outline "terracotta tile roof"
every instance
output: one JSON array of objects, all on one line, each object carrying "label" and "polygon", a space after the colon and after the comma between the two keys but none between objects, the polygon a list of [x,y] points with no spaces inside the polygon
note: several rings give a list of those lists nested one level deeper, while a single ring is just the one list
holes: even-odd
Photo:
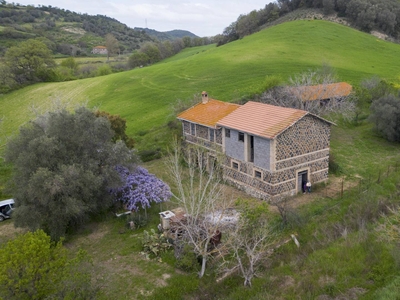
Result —
[{"label": "terracotta tile roof", "polygon": [[217,122],[224,117],[236,110],[241,105],[224,102],[212,99],[209,99],[207,103],[203,104],[203,103],[196,104],[196,105],[179,114],[177,118],[180,119],[210,127],[216,127]]},{"label": "terracotta tile roof", "polygon": [[98,49],[106,49],[106,47],[104,46],[96,46],[93,48]]},{"label": "terracotta tile roof", "polygon": [[249,101],[248,102],[220,120],[217,124],[218,125],[259,136],[271,139],[275,137],[303,117],[308,114],[308,112],[301,110],[276,106],[262,103]]},{"label": "terracotta tile roof", "polygon": [[335,97],[342,97],[347,96],[351,93],[352,89],[351,85],[345,82],[338,82],[340,83],[325,84],[310,86],[304,86],[294,87],[290,90],[296,95],[300,97],[304,101],[311,101],[318,100],[327,99]]}]

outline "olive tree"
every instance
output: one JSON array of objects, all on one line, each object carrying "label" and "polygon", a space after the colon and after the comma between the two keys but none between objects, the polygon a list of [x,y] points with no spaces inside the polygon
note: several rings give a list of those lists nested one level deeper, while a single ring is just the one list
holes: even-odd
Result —
[{"label": "olive tree", "polygon": [[134,168],[135,156],[122,141],[112,142],[114,134],[110,127],[110,123],[105,117],[98,117],[87,108],[81,107],[73,113],[63,110],[47,113],[30,122],[21,128],[19,134],[7,144],[5,155],[6,162],[14,163],[14,171],[10,186],[11,192],[16,201],[15,218],[15,225],[21,227],[27,227],[33,230],[42,229],[54,239],[64,236],[68,230],[75,228],[86,221],[93,215],[108,209],[113,203],[113,196],[108,192],[111,188],[119,186],[122,182],[115,166],[123,165]]}]

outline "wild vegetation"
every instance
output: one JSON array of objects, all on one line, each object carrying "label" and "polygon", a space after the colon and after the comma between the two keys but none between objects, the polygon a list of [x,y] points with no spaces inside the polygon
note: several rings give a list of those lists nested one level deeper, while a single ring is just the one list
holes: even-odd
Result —
[{"label": "wild vegetation", "polygon": [[343,19],[356,28],[369,33],[373,30],[377,30],[386,34],[392,38],[398,39],[400,32],[400,25],[399,21],[400,11],[400,3],[396,0],[353,0],[349,1],[345,0],[278,0],[265,5],[265,7],[259,10],[254,10],[247,14],[240,15],[237,20],[226,27],[223,33],[215,37],[216,42],[220,45],[236,40],[260,30],[279,21],[278,19],[292,12],[302,9],[312,8],[317,9],[325,16],[336,16]]},{"label": "wild vegetation", "polygon": [[[359,97],[359,114],[349,121],[337,117],[336,125],[332,127],[331,150],[332,182],[338,178],[344,179],[354,187],[327,198],[324,184],[316,185],[302,207],[290,207],[284,221],[278,213],[268,215],[267,239],[262,239],[269,250],[274,247],[272,254],[257,262],[246,249],[252,248],[255,255],[266,248],[251,247],[257,244],[258,229],[251,221],[257,220],[260,202],[235,191],[236,198],[246,198],[250,204],[247,220],[243,220],[243,226],[254,233],[251,237],[239,234],[237,248],[225,253],[226,264],[221,268],[221,257],[208,249],[198,237],[193,240],[199,242],[198,252],[206,261],[207,270],[202,278],[197,278],[201,267],[192,251],[184,251],[180,260],[176,260],[164,237],[152,232],[159,222],[158,212],[173,207],[183,202],[163,203],[148,209],[149,221],[133,232],[126,227],[131,217],[116,218],[112,215],[97,215],[97,221],[81,227],[78,234],[68,236],[67,246],[73,254],[80,246],[91,254],[95,268],[92,272],[92,280],[101,287],[97,299],[117,298],[122,299],[236,299],[315,298],[328,299],[341,298],[390,299],[399,296],[398,284],[400,275],[398,271],[399,253],[396,209],[399,201],[399,144],[384,139],[367,119],[370,105],[397,84],[399,67],[396,62],[400,50],[398,45],[382,41],[343,26],[322,21],[298,21],[273,27],[222,47],[206,46],[188,49],[160,64],[123,73],[71,82],[39,84],[2,96],[0,103],[5,112],[2,123],[2,146],[9,136],[15,135],[19,126],[32,119],[33,111],[46,110],[50,105],[49,97],[57,98],[71,108],[89,99],[89,105],[122,117],[127,120],[127,132],[134,137],[139,153],[166,148],[174,132],[179,133],[180,128],[174,124],[171,103],[178,103],[177,99],[193,98],[194,93],[206,89],[213,98],[229,101],[247,101],[271,86],[271,75],[285,82],[291,75],[319,67],[326,61],[336,70],[339,79],[353,84]],[[179,190],[163,160],[154,160],[146,164],[146,168],[171,185],[172,192],[179,196]],[[10,177],[9,166],[1,164],[0,179]],[[290,241],[291,234],[297,236],[300,248]],[[190,183],[190,178],[183,173],[181,184]],[[206,234],[197,228],[192,236]],[[232,272],[220,279],[228,267]],[[243,288],[243,281],[252,287]],[[223,242],[229,240],[223,234]],[[178,167],[186,165],[179,161]],[[8,224],[2,223],[0,230]],[[301,199],[294,198],[292,203]]]}]

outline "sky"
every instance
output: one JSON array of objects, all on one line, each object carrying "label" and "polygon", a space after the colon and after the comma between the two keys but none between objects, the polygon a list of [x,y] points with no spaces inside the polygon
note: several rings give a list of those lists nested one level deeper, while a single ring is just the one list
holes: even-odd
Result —
[{"label": "sky", "polygon": [[[137,27],[148,28],[163,32],[176,29],[187,30],[200,37],[213,36],[219,34],[242,14],[246,14],[254,10],[258,10],[274,0],[166,0],[56,0],[20,0],[14,2],[24,5],[32,5],[36,6],[40,5],[57,7],[80,13],[86,13],[90,15],[105,15],[121,22],[132,28]],[[7,2],[10,3],[15,1],[8,0]]]}]

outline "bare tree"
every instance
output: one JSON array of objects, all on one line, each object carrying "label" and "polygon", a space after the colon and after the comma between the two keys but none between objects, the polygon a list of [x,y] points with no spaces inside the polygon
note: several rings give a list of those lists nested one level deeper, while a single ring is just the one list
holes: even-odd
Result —
[{"label": "bare tree", "polygon": [[[174,180],[175,188],[171,189],[177,191],[174,197],[177,205],[184,209],[187,217],[179,222],[179,229],[181,241],[191,246],[195,254],[201,257],[202,261],[201,269],[199,273],[200,278],[204,275],[208,258],[212,255],[217,252],[216,243],[220,238],[223,227],[224,218],[231,206],[230,200],[225,198],[224,187],[221,183],[218,168],[218,164],[213,161],[218,158],[209,155],[209,151],[199,147],[194,147],[186,146],[184,156],[176,141],[173,152],[168,159],[167,166]],[[185,167],[181,163],[183,158]]]},{"label": "bare tree", "polygon": [[231,234],[229,240],[229,249],[233,252],[233,256],[236,262],[233,268],[238,268],[244,280],[244,286],[251,286],[252,279],[257,275],[257,268],[274,252],[274,246],[277,242],[277,236],[270,224],[269,219],[267,214],[268,210],[267,206],[263,204],[253,208],[246,207],[241,211],[241,215],[235,229]]},{"label": "bare tree", "polygon": [[118,44],[118,40],[111,34],[107,34],[105,37],[105,45],[107,49],[107,61],[109,61],[109,57],[113,54],[119,49]]}]

